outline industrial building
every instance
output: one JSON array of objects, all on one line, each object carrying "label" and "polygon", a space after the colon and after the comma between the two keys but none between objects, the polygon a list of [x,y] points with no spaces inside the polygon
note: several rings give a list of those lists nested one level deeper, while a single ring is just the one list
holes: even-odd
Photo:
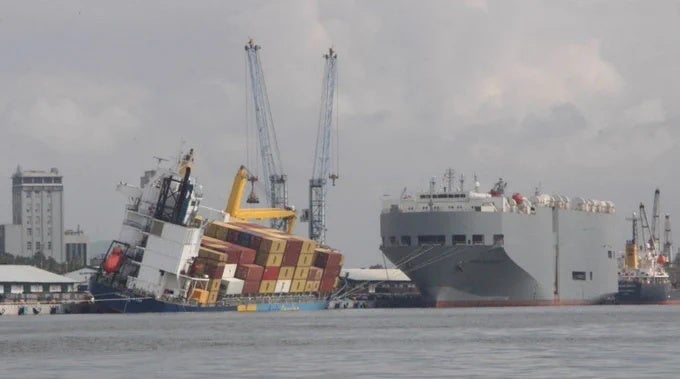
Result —
[{"label": "industrial building", "polygon": [[0,265],[0,303],[5,302],[15,303],[20,301],[31,302],[56,300],[54,301],[75,299],[76,285],[76,281],[70,278],[52,273],[32,266],[24,265]]}]

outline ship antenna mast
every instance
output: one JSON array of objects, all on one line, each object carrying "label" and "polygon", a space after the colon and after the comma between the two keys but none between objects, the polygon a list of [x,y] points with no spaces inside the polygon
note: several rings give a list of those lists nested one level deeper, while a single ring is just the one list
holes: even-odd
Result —
[{"label": "ship antenna mast", "polygon": [[452,169],[450,168],[445,171],[444,178],[447,182],[447,186],[444,191],[444,192],[449,193],[453,192],[453,183],[455,179],[454,177],[456,172]]}]

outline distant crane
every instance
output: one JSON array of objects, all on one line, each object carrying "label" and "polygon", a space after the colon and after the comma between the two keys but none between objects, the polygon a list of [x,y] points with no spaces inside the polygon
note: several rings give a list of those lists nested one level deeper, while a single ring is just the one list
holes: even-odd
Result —
[{"label": "distant crane", "polygon": [[[643,244],[649,241],[650,246],[649,248],[655,256],[657,253],[655,244],[653,242],[653,237],[651,233],[650,227],[645,209],[644,204],[640,203],[639,212],[640,210],[640,216],[639,214],[640,219],[641,239]],[[646,240],[645,235],[645,229],[651,234],[649,240]],[[644,250],[644,245],[643,248]]]},{"label": "distant crane", "polygon": [[670,217],[667,213],[665,216],[664,231],[664,243],[662,253],[667,257],[669,262],[671,262],[673,257],[671,257],[672,253],[672,245],[671,228],[671,224]]},{"label": "distant crane", "polygon": [[655,251],[660,247],[659,231],[659,215],[660,209],[659,205],[660,201],[660,190],[657,188],[654,193],[652,213],[652,218],[651,231],[650,241],[654,246]]},{"label": "distant crane", "polygon": [[334,106],[337,82],[337,54],[331,47],[327,54],[323,55],[325,62],[325,67],[322,86],[321,105],[314,159],[313,174],[309,184],[309,209],[302,215],[309,223],[309,237],[324,246],[326,240],[327,178],[334,185],[339,176],[336,172],[332,172],[331,167],[332,152],[331,145],[334,115]]},{"label": "distant crane", "polygon": [[[263,72],[259,56],[260,47],[251,38],[245,46],[248,71],[254,103],[254,108],[263,173],[265,177],[265,188],[270,208],[292,209],[288,205],[287,177],[284,172],[280,157],[273,121],[269,104]],[[271,227],[282,230],[286,230],[286,221],[281,219],[272,219]],[[247,180],[254,184],[258,177],[252,175]],[[249,196],[248,203],[258,202],[254,196]]]}]

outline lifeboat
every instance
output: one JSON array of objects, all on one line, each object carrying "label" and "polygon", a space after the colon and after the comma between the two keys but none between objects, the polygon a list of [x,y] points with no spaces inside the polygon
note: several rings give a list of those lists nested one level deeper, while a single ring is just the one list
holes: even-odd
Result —
[{"label": "lifeboat", "polygon": [[657,261],[658,265],[659,264],[663,265],[668,262],[667,261],[666,257],[663,255],[659,255]]},{"label": "lifeboat", "polygon": [[116,272],[120,267],[123,261],[124,256],[123,251],[120,247],[116,247],[109,253],[103,266],[104,271],[108,273]]}]

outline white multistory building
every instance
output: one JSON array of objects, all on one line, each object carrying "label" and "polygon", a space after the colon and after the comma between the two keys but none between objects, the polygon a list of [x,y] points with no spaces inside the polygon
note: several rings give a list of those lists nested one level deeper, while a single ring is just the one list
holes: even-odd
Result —
[{"label": "white multistory building", "polygon": [[6,228],[5,232],[12,229],[13,233],[4,235],[5,245],[20,246],[20,250],[7,252],[21,256],[32,256],[41,251],[47,257],[51,257],[58,262],[64,262],[66,258],[64,252],[63,182],[58,170],[54,167],[48,171],[23,171],[18,167],[12,178],[13,224],[20,228]]}]

